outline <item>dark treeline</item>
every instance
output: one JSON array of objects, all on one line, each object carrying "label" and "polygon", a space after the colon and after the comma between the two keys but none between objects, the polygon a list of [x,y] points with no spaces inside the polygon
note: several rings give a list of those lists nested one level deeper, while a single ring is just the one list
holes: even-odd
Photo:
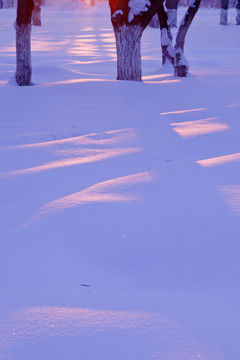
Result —
[{"label": "dark treeline", "polygon": [[[219,0],[202,0],[200,7],[205,7],[220,8],[221,6],[221,1]],[[17,1],[15,0],[2,0],[3,4],[3,8],[5,8],[16,7]],[[107,2],[107,0],[90,0],[92,1],[88,1],[88,4],[93,6],[97,3],[102,2]],[[188,6],[189,0],[179,0],[179,6]],[[40,5],[50,4],[51,2],[51,0],[39,0],[40,3],[41,1]],[[234,7],[235,0],[229,0],[229,8]],[[75,0],[59,0],[59,2],[64,1],[69,2]],[[85,3],[87,1],[83,0],[77,0]]]}]

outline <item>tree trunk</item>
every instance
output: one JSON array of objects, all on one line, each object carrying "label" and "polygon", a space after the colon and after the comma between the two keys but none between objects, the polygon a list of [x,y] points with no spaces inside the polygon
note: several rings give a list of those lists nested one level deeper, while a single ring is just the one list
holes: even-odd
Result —
[{"label": "tree trunk", "polygon": [[168,15],[168,19],[170,28],[177,27],[177,16],[178,0],[166,0],[166,6]]},{"label": "tree trunk", "polygon": [[17,64],[16,71],[16,80],[19,86],[24,86],[31,85],[31,76],[32,72],[31,65],[31,18],[33,7],[33,0],[18,0],[17,16],[16,25],[16,66]]},{"label": "tree trunk", "polygon": [[131,0],[109,0],[109,4],[111,9],[111,19],[115,34],[117,54],[117,80],[128,80],[141,81],[141,51],[140,47],[141,37],[144,30],[148,25],[152,18],[156,13],[160,4],[164,1],[162,0],[145,0],[141,1]]},{"label": "tree trunk", "polygon": [[189,65],[184,55],[184,48],[185,38],[188,30],[194,17],[197,12],[201,2],[201,0],[191,0],[190,5],[182,21],[181,22],[177,35],[176,39],[175,52],[175,76],[184,77],[186,77],[188,71]]},{"label": "tree trunk", "polygon": [[141,25],[128,25],[124,24],[121,26],[114,27],[115,35],[116,39],[117,57],[117,80],[128,80],[141,81],[141,50],[140,43],[143,29],[142,29]]},{"label": "tree trunk", "polygon": [[168,59],[173,66],[175,66],[175,52],[172,43],[172,36],[170,28],[168,22],[168,17],[167,13],[164,8],[164,7],[163,3],[159,8],[157,13],[158,15],[160,25],[161,33],[161,37],[162,57],[162,62],[163,66],[165,64],[167,59]]}]

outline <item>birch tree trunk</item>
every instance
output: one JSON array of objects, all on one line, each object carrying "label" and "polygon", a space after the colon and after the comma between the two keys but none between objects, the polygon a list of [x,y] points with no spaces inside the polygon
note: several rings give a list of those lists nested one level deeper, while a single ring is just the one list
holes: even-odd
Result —
[{"label": "birch tree trunk", "polygon": [[31,85],[31,76],[32,72],[31,65],[31,19],[33,7],[33,0],[18,0],[17,16],[16,25],[16,72],[15,77],[16,75],[16,80],[19,86],[26,86]]},{"label": "birch tree trunk", "polygon": [[177,34],[175,48],[175,76],[184,77],[186,77],[188,71],[189,65],[184,55],[184,48],[185,38],[188,30],[194,17],[197,12],[201,2],[201,0],[190,0],[190,4],[188,9],[187,12],[182,20]]},{"label": "birch tree trunk", "polygon": [[114,28],[115,36],[116,40],[117,58],[117,80],[128,80],[141,81],[141,74],[142,76],[141,67],[141,55],[140,44],[142,33],[142,29],[140,25],[128,25],[124,24],[123,26]]},{"label": "birch tree trunk", "polygon": [[141,81],[141,41],[142,33],[158,10],[159,5],[164,1],[162,0],[143,0],[139,1],[131,0],[109,0],[109,3],[111,11],[111,19],[114,30],[116,40],[117,58],[117,80],[128,80]]},{"label": "birch tree trunk", "polygon": [[174,68],[175,64],[175,52],[172,43],[172,36],[170,28],[168,21],[168,16],[163,4],[159,7],[159,8],[157,13],[159,21],[161,33],[161,37],[162,57],[162,62],[163,66],[165,64],[167,59],[168,59],[173,66]]}]

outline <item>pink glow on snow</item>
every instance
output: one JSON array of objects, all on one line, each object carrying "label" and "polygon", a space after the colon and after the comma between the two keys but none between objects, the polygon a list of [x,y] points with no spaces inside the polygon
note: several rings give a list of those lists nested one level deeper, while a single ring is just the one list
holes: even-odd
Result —
[{"label": "pink glow on snow", "polygon": [[226,107],[231,108],[240,107],[240,103],[234,103],[236,104],[232,104],[226,105]]},{"label": "pink glow on snow", "polygon": [[126,187],[153,181],[154,177],[154,172],[143,172],[132,175],[116,178],[96,184],[78,192],[58,199],[51,202],[42,207],[36,215],[31,219],[30,218],[30,223],[35,220],[39,219],[45,216],[53,214],[71,208],[87,204],[98,203],[115,203],[113,202],[125,203],[132,202],[138,200],[138,196],[131,193],[127,194],[120,191]]},{"label": "pink glow on snow", "polygon": [[[41,306],[16,310],[7,314],[6,320],[2,325],[2,337],[0,343],[2,352],[5,356],[5,360],[11,360],[11,352],[17,348],[18,344],[24,342],[26,346],[24,350],[25,354],[29,355],[31,351],[27,345],[32,343],[37,344],[37,351],[41,353],[41,348],[45,349],[45,341],[47,341],[49,351],[51,352],[51,346],[56,346],[56,339],[66,344],[69,340],[78,339],[79,342],[87,341],[87,346],[98,347],[104,340],[104,346],[101,346],[101,357],[108,359],[114,357],[116,351],[124,356],[126,351],[136,355],[142,360],[158,359],[167,360],[177,360],[181,359],[188,360],[196,359],[205,360],[210,360],[201,350],[200,345],[193,340],[182,327],[166,317],[158,314],[144,312],[134,311],[94,310],[96,309],[52,306]],[[90,359],[93,355],[90,347],[89,349]],[[111,344],[111,339],[114,341],[114,345]],[[216,357],[211,357],[212,360],[216,360]],[[126,336],[128,340],[126,348]]]},{"label": "pink glow on snow", "polygon": [[74,84],[79,83],[96,82],[114,82],[115,80],[108,79],[94,78],[87,78],[83,79],[69,79],[56,82],[54,82],[44,83],[38,86],[43,87],[47,87],[61,85]]},{"label": "pink glow on snow", "polygon": [[87,31],[85,32],[89,31],[93,31],[95,29],[92,27],[85,27],[81,29],[80,30],[80,31],[84,32]]},{"label": "pink glow on snow", "polygon": [[56,51],[60,49],[68,44],[68,42],[67,40],[63,41],[49,41],[49,39],[45,40],[36,39],[36,37],[34,41],[34,38],[31,42],[31,50],[34,52],[40,51],[45,52],[49,52]]},{"label": "pink glow on snow", "polygon": [[[115,38],[113,34],[102,34],[100,35],[101,39],[101,42],[108,43],[108,44],[112,44],[112,46],[115,46]],[[116,46],[115,49],[116,51]]]},{"label": "pink glow on snow", "polygon": [[207,108],[198,108],[194,109],[188,109],[184,110],[172,111],[168,112],[160,113],[160,115],[164,115],[179,114],[185,114],[191,112],[195,112],[207,110]]},{"label": "pink glow on snow", "polygon": [[181,137],[186,138],[193,137],[206,134],[213,133],[221,131],[229,130],[229,126],[227,124],[214,121],[215,120],[219,118],[215,117],[212,117],[214,118],[209,118],[193,121],[184,122],[180,123],[171,123],[171,127],[172,126],[174,131],[178,133]]},{"label": "pink glow on snow", "polygon": [[237,162],[240,161],[240,153],[236,153],[232,154],[223,156],[215,157],[207,159],[205,159],[197,161],[195,162],[198,164],[205,167],[210,167],[220,165],[227,163]]},{"label": "pink glow on snow", "polygon": [[164,78],[171,76],[173,75],[169,73],[170,74],[160,74],[152,75],[142,76],[142,80],[156,80]]},{"label": "pink glow on snow", "polygon": [[[82,60],[70,60],[67,64],[81,65],[82,64],[91,64],[100,63],[103,61],[101,60],[93,60],[87,61],[89,60],[84,61],[86,60],[80,61]],[[114,60],[112,60],[106,60],[103,62],[110,62]],[[102,74],[95,74],[93,75],[98,75],[98,76]],[[74,70],[69,70],[72,71]]]},{"label": "pink glow on snow", "polygon": [[89,163],[92,163],[104,160],[134,153],[141,151],[141,148],[137,147],[133,148],[129,148],[125,148],[103,149],[89,149],[79,150],[77,149],[72,151],[70,150],[62,150],[60,153],[63,155],[71,154],[74,155],[81,155],[81,157],[77,157],[58,160],[50,162],[37,166],[29,168],[1,173],[0,172],[0,177],[5,177],[37,173],[49,170],[66,167]]},{"label": "pink glow on snow", "polygon": [[145,83],[152,84],[168,84],[179,83],[182,81],[179,79],[174,79],[170,80],[165,80],[159,81],[161,80],[151,81],[144,81]]},{"label": "pink glow on snow", "polygon": [[[115,39],[113,34],[111,33],[103,33],[105,34],[100,34],[100,43],[98,43],[98,40],[95,35],[94,39],[93,37],[85,37],[82,35],[78,36],[75,40],[73,40],[71,47],[67,50],[67,54],[77,56],[100,57],[102,54],[101,43],[105,43],[110,44],[112,50],[113,49],[115,48]],[[107,48],[105,46],[104,54],[109,58],[116,60],[116,53],[108,50],[106,51]]]},{"label": "pink glow on snow", "polygon": [[0,48],[0,51],[1,57],[5,57],[5,56],[9,57],[12,56],[16,56],[16,47],[14,46],[7,46],[9,47],[4,47]]},{"label": "pink glow on snow", "polygon": [[[54,155],[63,157],[63,158],[32,167],[0,173],[1,178],[20,175],[32,174],[54,169],[101,161],[108,159],[140,152],[142,148],[134,146],[126,146],[126,144],[136,142],[137,136],[134,129],[128,128],[130,129],[121,129],[100,133],[96,133],[65,139],[39,143],[28,144],[10,147],[1,149],[2,151],[22,149],[42,148],[52,152]],[[92,146],[95,145],[99,148],[91,148],[84,146]],[[100,149],[99,146],[105,146]]]},{"label": "pink glow on snow", "polygon": [[230,206],[231,210],[239,215],[240,215],[240,185],[226,185],[228,186],[224,186],[218,187],[218,189],[222,194],[226,203]]},{"label": "pink glow on snow", "polygon": [[43,147],[44,148],[53,147],[51,146],[68,144],[71,145],[98,145],[96,146],[105,145],[113,145],[126,143],[132,141],[136,141],[137,137],[135,130],[131,128],[123,128],[125,129],[120,129],[99,133],[93,133],[70,138],[45,142],[27,144],[0,148],[0,151],[12,150],[16,149],[39,148]]}]

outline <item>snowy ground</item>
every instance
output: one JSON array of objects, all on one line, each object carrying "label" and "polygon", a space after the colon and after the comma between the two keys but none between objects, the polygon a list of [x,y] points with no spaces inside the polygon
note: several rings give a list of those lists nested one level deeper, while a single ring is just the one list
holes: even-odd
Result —
[{"label": "snowy ground", "polygon": [[235,25],[235,9],[229,10],[229,27],[219,26],[219,10],[200,9],[187,37],[186,54],[191,66],[187,79],[175,79],[171,68],[162,69],[158,30],[149,28],[144,33],[142,44],[143,83],[116,82],[116,59],[114,39],[107,4],[95,8],[72,11],[43,8],[42,13],[42,27],[33,27],[32,38],[33,87],[21,88],[14,85],[15,55],[13,22],[16,11],[11,9],[0,11],[0,235],[1,240],[0,353],[0,360],[131,360],[239,360],[240,244],[240,144],[240,27]]}]

